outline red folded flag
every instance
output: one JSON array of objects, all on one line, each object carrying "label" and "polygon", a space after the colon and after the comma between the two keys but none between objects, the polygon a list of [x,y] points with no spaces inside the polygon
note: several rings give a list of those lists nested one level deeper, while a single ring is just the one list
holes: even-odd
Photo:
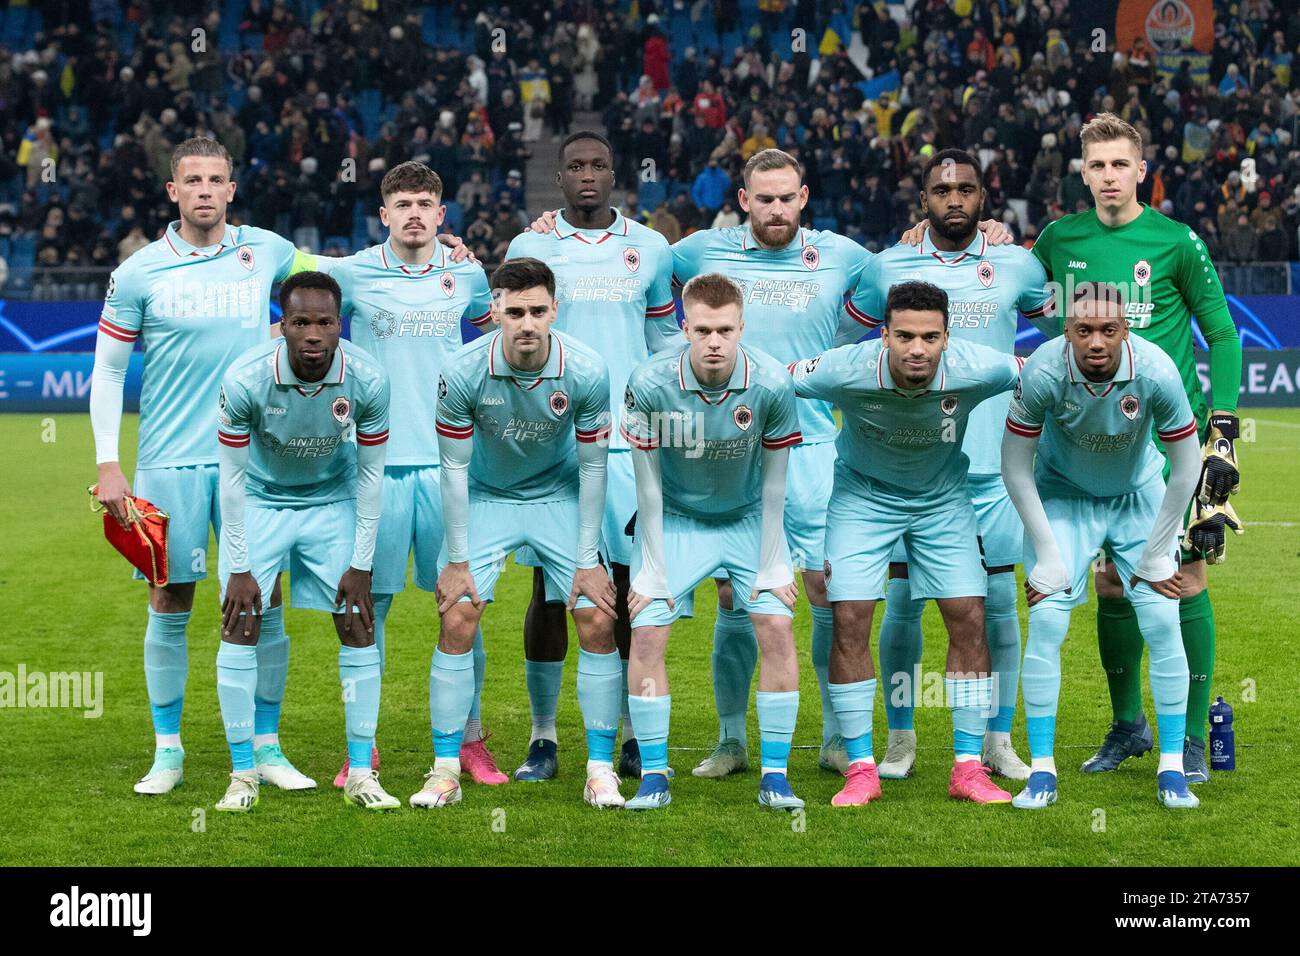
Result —
[{"label": "red folded flag", "polygon": [[[105,538],[117,550],[155,586],[165,586],[168,582],[167,530],[170,516],[143,498],[127,495],[124,500],[129,524],[124,529],[108,510],[104,510],[103,518]],[[97,495],[98,485],[89,488],[90,495]],[[97,502],[92,502],[92,510],[97,510]]]}]

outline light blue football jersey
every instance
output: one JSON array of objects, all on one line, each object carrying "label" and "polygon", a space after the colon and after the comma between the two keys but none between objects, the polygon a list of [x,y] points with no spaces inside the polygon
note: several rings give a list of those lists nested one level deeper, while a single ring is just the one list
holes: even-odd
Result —
[{"label": "light blue football jersey", "polygon": [[625,394],[622,429],[631,446],[644,450],[659,449],[664,511],[706,520],[730,520],[761,513],[761,448],[780,449],[801,442],[796,399],[788,371],[780,362],[758,350],[740,346],[735,368],[724,389],[704,390],[692,370],[687,346],[652,357],[634,371]]},{"label": "light blue football jersey", "polygon": [[[549,266],[556,275],[558,313],[553,328],[597,351],[608,365],[611,408],[621,402],[631,371],[657,351],[682,343],[672,291],[673,258],[668,242],[660,233],[624,217],[617,209],[609,229],[584,231],[569,224],[560,210],[554,230],[548,233],[524,232],[511,241],[505,259],[535,257]],[[611,449],[626,449],[626,443],[620,434],[611,436]]]},{"label": "light blue football jersey", "polygon": [[490,325],[491,298],[484,269],[472,261],[453,262],[445,246],[437,242],[432,259],[424,268],[404,265],[387,242],[341,259],[318,257],[319,268],[333,275],[343,291],[342,314],[351,316],[350,339],[376,358],[389,376],[392,394],[391,435],[386,457],[386,466],[428,466],[439,464],[436,430],[436,383],[446,360],[464,345],[461,330],[462,316],[481,329]]},{"label": "light blue football jersey", "polygon": [[437,433],[450,438],[474,439],[469,474],[469,495],[519,501],[557,500],[579,496],[577,441],[590,442],[606,440],[610,430],[608,372],[600,355],[566,334],[551,331],[548,361],[540,373],[521,372],[508,365],[502,343],[503,333],[499,331],[468,344],[446,362],[438,384]]},{"label": "light blue football jersey", "polygon": [[1112,382],[1091,383],[1077,366],[1071,344],[1062,336],[1041,345],[1026,362],[1008,414],[1005,428],[1026,438],[1041,435],[1034,475],[1043,495],[1109,497],[1128,494],[1160,479],[1165,462],[1151,438],[1153,424],[1162,442],[1176,441],[1198,433],[1178,367],[1159,346],[1130,333],[1120,354],[1120,364]]},{"label": "light blue football jersey", "polygon": [[[873,328],[881,324],[890,287],[907,281],[925,281],[944,289],[949,297],[949,330],[952,338],[975,342],[1011,356],[1015,351],[1018,309],[1036,324],[1043,323],[1052,301],[1045,271],[1035,256],[1019,245],[988,246],[984,233],[978,231],[974,240],[961,252],[943,252],[935,249],[927,232],[920,246],[900,244],[880,252],[867,265],[850,304],[854,312]],[[963,450],[970,461],[971,474],[999,475],[1001,441],[1010,393],[984,400],[969,416]]]},{"label": "light blue football jersey", "polygon": [[951,338],[929,388],[906,390],[896,388],[888,365],[887,350],[878,340],[843,346],[792,366],[796,395],[830,402],[841,409],[844,424],[837,441],[837,483],[843,475],[846,487],[884,507],[910,513],[923,513],[968,501],[967,482],[968,458],[961,449],[968,418],[981,401],[1015,387],[1022,360],[984,346]]},{"label": "light blue football jersey", "polygon": [[217,438],[226,445],[250,447],[246,484],[248,500],[283,507],[307,507],[356,497],[356,445],[384,444],[389,434],[389,385],[387,376],[373,357],[352,343],[341,342],[322,381],[303,384],[293,372],[283,338],[257,345],[239,357],[226,373],[219,390]]},{"label": "light blue football jersey", "polygon": [[[748,223],[739,226],[698,231],[673,244],[674,279],[683,285],[696,275],[714,272],[725,274],[744,288],[744,341],[748,347],[760,350],[787,364],[857,339],[867,330],[845,309],[846,296],[858,286],[860,276],[872,253],[848,238],[831,232],[803,228],[784,249],[773,251],[759,246]],[[809,401],[797,403],[803,441],[811,443],[835,439],[837,430],[830,403]]]},{"label": "light blue football jersey", "polygon": [[247,225],[227,227],[222,242],[201,250],[186,243],[178,234],[179,219],[168,225],[163,237],[133,254],[111,274],[98,329],[121,341],[141,341],[144,348],[137,468],[143,469],[217,463],[217,443],[211,427],[211,415],[223,374],[243,352],[270,339],[270,293],[273,285],[295,271],[312,267],[313,256],[297,252],[291,242],[272,232]]}]

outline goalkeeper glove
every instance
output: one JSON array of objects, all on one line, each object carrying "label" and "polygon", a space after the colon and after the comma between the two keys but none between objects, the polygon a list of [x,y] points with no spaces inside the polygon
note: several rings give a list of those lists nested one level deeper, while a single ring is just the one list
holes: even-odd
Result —
[{"label": "goalkeeper glove", "polygon": [[1189,524],[1183,540],[1183,546],[1197,560],[1203,559],[1209,564],[1223,563],[1226,547],[1226,528],[1239,535],[1244,531],[1242,523],[1229,503],[1207,505],[1196,499],[1193,504],[1193,519]]},{"label": "goalkeeper glove", "polygon": [[1234,443],[1239,435],[1239,422],[1237,416],[1226,414],[1213,414],[1210,419],[1207,439],[1203,449],[1203,466],[1196,497],[1199,502],[1208,505],[1223,505],[1230,495],[1239,492],[1240,476],[1236,460]]}]

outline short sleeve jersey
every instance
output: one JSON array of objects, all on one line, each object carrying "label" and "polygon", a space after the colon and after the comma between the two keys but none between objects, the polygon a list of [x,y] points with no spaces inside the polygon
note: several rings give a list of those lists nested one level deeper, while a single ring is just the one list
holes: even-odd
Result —
[{"label": "short sleeve jersey", "polygon": [[[672,289],[672,252],[663,235],[612,210],[615,221],[605,230],[576,229],[560,214],[551,233],[524,232],[511,241],[505,259],[534,257],[549,265],[556,277],[557,317],[553,328],[597,351],[605,360],[609,371],[611,408],[621,401],[630,372],[652,353],[681,343]],[[627,448],[621,435],[611,436],[611,450]]]},{"label": "short sleeve jersey", "polygon": [[797,395],[829,401],[840,408],[845,421],[837,443],[837,473],[849,492],[872,498],[880,505],[909,513],[922,513],[949,508],[967,499],[966,480],[969,462],[961,449],[968,418],[981,401],[1014,388],[1021,363],[1020,359],[965,340],[951,339],[928,388],[898,389],[889,368],[887,350],[877,340],[844,346],[791,366]]},{"label": "short sleeve jersey", "polygon": [[491,300],[483,267],[471,261],[454,262],[441,242],[436,245],[432,261],[421,267],[404,265],[387,242],[341,259],[318,258],[319,267],[338,280],[343,293],[343,315],[351,315],[351,340],[375,357],[389,376],[393,395],[391,437],[386,458],[386,466],[425,466],[438,464],[438,448],[435,430],[437,379],[446,360],[464,345],[460,321],[464,317],[480,328],[490,323]]},{"label": "short sleeve jersey", "polygon": [[[875,256],[867,265],[850,305],[873,326],[881,324],[890,287],[907,281],[925,281],[943,288],[949,296],[949,336],[987,346],[1007,355],[1014,355],[1019,311],[1036,321],[1051,309],[1051,296],[1043,266],[1030,252],[1016,245],[989,246],[981,231],[966,249],[954,253],[936,250],[927,232],[920,246],[896,245]],[[993,475],[999,474],[1001,441],[1010,393],[997,395],[979,404],[969,417],[963,448],[972,474]]]},{"label": "short sleeve jersey", "polygon": [[706,390],[692,370],[688,346],[654,356],[633,373],[624,397],[622,429],[631,446],[643,450],[658,449],[665,511],[705,520],[728,520],[761,513],[762,449],[778,449],[798,444],[801,439],[795,397],[789,374],[782,364],[761,351],[741,346],[730,378],[721,389]]},{"label": "short sleeve jersey", "polygon": [[383,444],[389,437],[389,380],[374,358],[352,343],[341,342],[323,379],[304,383],[293,371],[284,339],[279,339],[257,345],[236,360],[223,378],[218,397],[218,441],[229,446],[250,448],[246,487],[250,501],[281,507],[308,507],[356,497],[356,446]]},{"label": "short sleeve jersey", "polygon": [[1016,435],[1040,438],[1034,474],[1043,495],[1109,497],[1131,493],[1151,482],[1160,482],[1164,461],[1151,438],[1153,426],[1162,441],[1175,441],[1197,434],[1197,426],[1176,365],[1158,346],[1131,334],[1121,350],[1119,367],[1111,382],[1089,382],[1077,365],[1071,344],[1062,336],[1041,345],[1026,362],[1005,426]]},{"label": "short sleeve jersey", "polygon": [[111,274],[99,325],[100,331],[121,341],[140,341],[144,349],[137,468],[144,469],[212,464],[217,462],[217,443],[211,427],[212,410],[224,372],[246,351],[269,339],[271,286],[313,260],[279,235],[253,226],[228,226],[220,243],[200,250],[181,239],[178,220],[168,226],[163,237],[133,254]]},{"label": "short sleeve jersey", "polygon": [[446,362],[438,384],[437,433],[450,438],[474,439],[468,482],[471,497],[523,502],[577,498],[579,490],[577,442],[607,441],[610,431],[608,372],[600,355],[570,337],[551,330],[548,360],[539,374],[515,370],[506,359],[500,330],[465,346]]},{"label": "short sleeve jersey", "polygon": [[[873,254],[848,238],[831,232],[803,228],[783,250],[767,250],[757,243],[749,224],[733,227],[698,231],[673,245],[675,281],[683,285],[694,276],[719,271],[743,286],[744,341],[749,348],[760,350],[787,364],[857,338],[867,329],[850,318],[845,309],[846,296],[857,288],[861,272]],[[797,403],[803,441],[813,443],[833,440],[838,430],[829,403],[813,401]]]}]

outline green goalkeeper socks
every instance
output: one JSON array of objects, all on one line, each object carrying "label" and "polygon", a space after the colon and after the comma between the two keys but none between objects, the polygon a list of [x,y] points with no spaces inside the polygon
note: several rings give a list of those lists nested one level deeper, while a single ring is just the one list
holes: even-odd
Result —
[{"label": "green goalkeeper socks", "polygon": [[1186,731],[1189,736],[1203,743],[1207,724],[1215,655],[1215,626],[1213,608],[1207,590],[1180,602],[1180,623],[1190,676]]},{"label": "green goalkeeper socks", "polygon": [[1106,673],[1115,721],[1133,723],[1141,711],[1141,665],[1144,643],[1134,609],[1127,599],[1098,597],[1097,631],[1101,663]]}]

